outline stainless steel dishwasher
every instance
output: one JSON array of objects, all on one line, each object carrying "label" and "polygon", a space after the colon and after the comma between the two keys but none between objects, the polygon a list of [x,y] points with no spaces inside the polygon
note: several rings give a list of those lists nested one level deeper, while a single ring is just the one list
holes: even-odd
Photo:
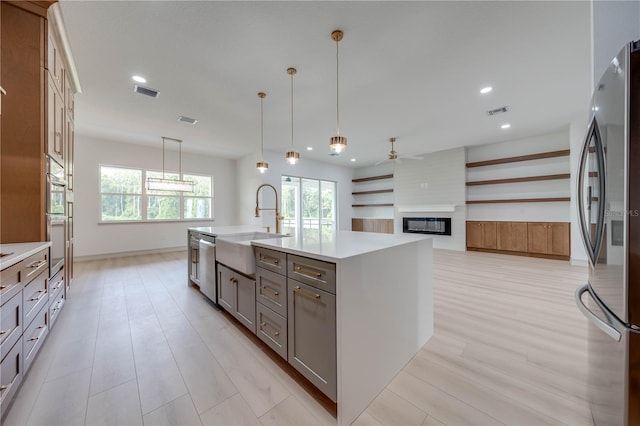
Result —
[{"label": "stainless steel dishwasher", "polygon": [[199,283],[200,291],[208,298],[215,303],[217,303],[216,276],[215,240],[211,241],[203,238],[199,239],[198,261]]}]

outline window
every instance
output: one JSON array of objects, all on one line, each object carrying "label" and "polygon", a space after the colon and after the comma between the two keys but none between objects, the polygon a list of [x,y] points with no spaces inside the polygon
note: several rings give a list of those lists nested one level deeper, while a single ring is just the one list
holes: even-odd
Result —
[{"label": "window", "polygon": [[[101,216],[101,222],[131,221],[195,220],[200,219],[212,219],[213,190],[213,177],[205,175],[183,174],[182,179],[192,181],[196,183],[194,192],[188,193],[147,190],[145,184],[147,177],[163,178],[163,172],[108,166],[100,166]],[[179,179],[178,173],[164,172],[164,179]]]},{"label": "window", "polygon": [[286,176],[282,176],[281,186],[282,202],[282,214],[284,218],[282,222],[282,232],[294,234],[303,232],[306,237],[319,240],[323,233],[332,233],[337,229],[336,210],[336,182]]}]

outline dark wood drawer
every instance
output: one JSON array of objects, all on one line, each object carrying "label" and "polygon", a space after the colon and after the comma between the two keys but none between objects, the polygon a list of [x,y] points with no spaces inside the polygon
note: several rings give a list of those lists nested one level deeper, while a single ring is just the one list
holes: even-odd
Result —
[{"label": "dark wood drawer", "polygon": [[288,255],[288,278],[296,280],[328,292],[334,294],[336,291],[336,279],[335,264],[294,255]]},{"label": "dark wood drawer", "polygon": [[0,306],[1,306],[13,297],[16,293],[20,292],[23,286],[21,278],[22,276],[22,263],[18,263],[5,269],[0,272]]},{"label": "dark wood drawer", "polygon": [[52,300],[50,300],[49,309],[49,328],[53,327],[54,324],[59,316],[61,310],[65,302],[64,296],[64,292],[60,291],[56,297]]},{"label": "dark wood drawer", "polygon": [[285,276],[257,267],[256,270],[256,301],[271,309],[282,317],[287,318],[286,276]]},{"label": "dark wood drawer", "polygon": [[0,359],[3,359],[11,349],[17,341],[19,341],[23,331],[22,297],[22,292],[19,292],[11,299],[2,306],[0,316]]},{"label": "dark wood drawer", "polygon": [[27,258],[21,262],[23,272],[22,273],[22,281],[25,285],[37,277],[46,270],[48,270],[48,249],[45,249]]},{"label": "dark wood drawer", "polygon": [[263,248],[259,247],[254,247],[255,258],[257,267],[261,267],[274,272],[278,273],[282,275],[286,275],[286,253],[281,252]]},{"label": "dark wood drawer", "polygon": [[39,312],[35,316],[32,323],[26,330],[23,335],[24,368],[26,373],[43,343],[48,333],[48,306],[45,304]]},{"label": "dark wood drawer", "polygon": [[17,341],[13,346],[7,355],[2,360],[0,363],[0,413],[4,415],[23,378],[23,366],[22,345],[21,341]]},{"label": "dark wood drawer", "polygon": [[47,289],[48,280],[46,274],[42,273],[23,288],[23,305],[24,327],[29,327],[35,316],[49,300],[48,287]]},{"label": "dark wood drawer", "polygon": [[287,359],[287,320],[259,302],[256,305],[257,329],[257,336],[285,360]]}]

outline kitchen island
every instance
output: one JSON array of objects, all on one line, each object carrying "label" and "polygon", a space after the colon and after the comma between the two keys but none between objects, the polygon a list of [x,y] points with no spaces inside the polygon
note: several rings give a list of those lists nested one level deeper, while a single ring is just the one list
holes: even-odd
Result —
[{"label": "kitchen island", "polygon": [[[351,424],[427,341],[433,335],[432,240],[422,235],[408,234],[393,235],[343,231],[321,234],[313,230],[300,236],[250,241],[255,253],[255,275],[242,276],[219,262],[217,302],[304,376],[337,405],[338,424]],[[191,228],[191,231],[215,237],[256,230],[245,227],[226,227],[218,229]],[[253,288],[255,296],[249,307],[247,286]]]}]

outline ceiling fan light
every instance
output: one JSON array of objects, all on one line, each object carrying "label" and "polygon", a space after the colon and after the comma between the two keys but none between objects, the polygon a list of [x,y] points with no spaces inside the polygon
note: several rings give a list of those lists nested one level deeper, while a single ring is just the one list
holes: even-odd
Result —
[{"label": "ceiling fan light", "polygon": [[268,163],[263,161],[260,161],[256,163],[256,169],[261,173],[265,173],[268,169]]},{"label": "ceiling fan light", "polygon": [[332,152],[339,154],[346,149],[347,143],[347,138],[343,136],[339,135],[338,135],[330,137],[329,146]]},{"label": "ceiling fan light", "polygon": [[298,152],[291,150],[286,153],[285,158],[288,163],[292,165],[296,164],[300,158],[300,154]]}]

